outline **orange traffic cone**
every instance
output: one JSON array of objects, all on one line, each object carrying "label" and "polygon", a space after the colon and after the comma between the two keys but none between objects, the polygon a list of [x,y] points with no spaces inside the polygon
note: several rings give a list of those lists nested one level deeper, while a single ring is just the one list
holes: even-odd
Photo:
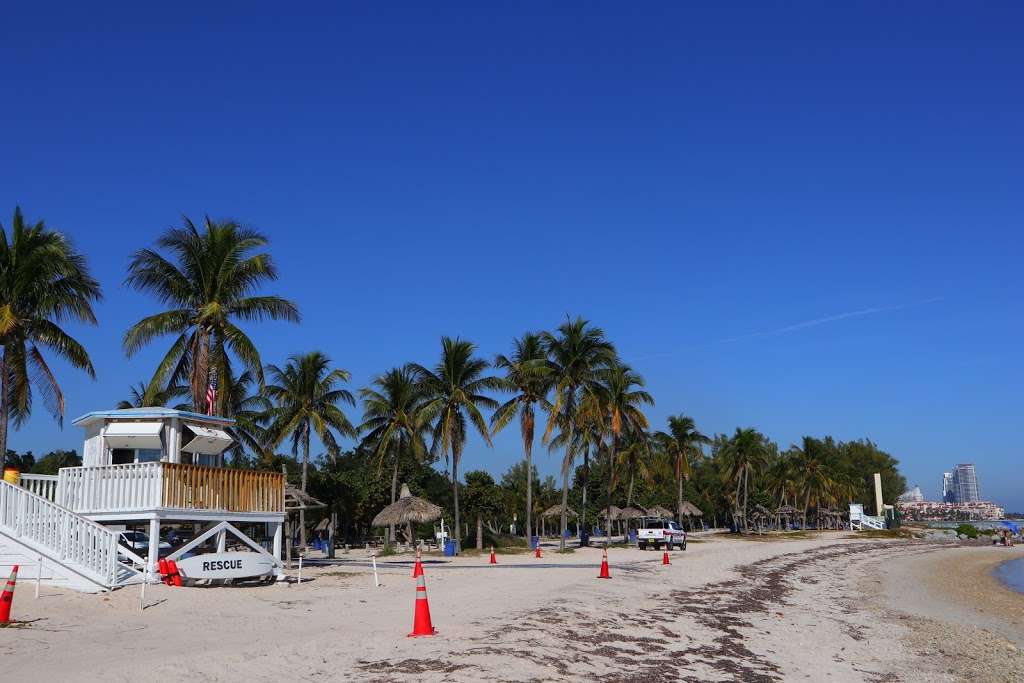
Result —
[{"label": "orange traffic cone", "polygon": [[417,548],[416,558],[412,574],[412,578],[416,578],[423,575],[423,569],[421,559],[421,549]]},{"label": "orange traffic cone", "polygon": [[0,624],[5,624],[9,622],[13,598],[16,582],[16,576],[19,569],[19,565],[14,565],[10,576],[3,591],[0,595]]},{"label": "orange traffic cone", "polygon": [[407,637],[434,636],[436,632],[432,625],[426,591],[424,575],[421,573],[418,578],[416,589],[416,595],[413,630]]},{"label": "orange traffic cone", "polygon": [[497,564],[496,556],[495,553],[494,548],[495,547],[491,546],[489,563],[492,564]]},{"label": "orange traffic cone", "polygon": [[603,554],[602,561],[598,578],[609,579],[611,578],[609,571],[609,568],[607,556],[607,548],[605,548]]},{"label": "orange traffic cone", "polygon": [[663,552],[662,565],[671,565],[668,551],[667,550]]},{"label": "orange traffic cone", "polygon": [[539,559],[542,557],[540,544],[539,545],[539,540],[538,543],[535,549],[535,558]]}]

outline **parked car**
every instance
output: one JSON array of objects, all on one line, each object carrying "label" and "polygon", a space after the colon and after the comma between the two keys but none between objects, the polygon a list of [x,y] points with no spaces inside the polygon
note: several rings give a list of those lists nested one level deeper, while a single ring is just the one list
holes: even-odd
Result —
[{"label": "parked car", "polygon": [[[149,538],[148,534],[138,531],[125,531],[120,533],[118,544],[126,547],[142,557],[147,557],[149,550]],[[162,540],[158,544],[158,556],[163,557],[172,552],[172,545]]]},{"label": "parked car", "polygon": [[674,546],[678,546],[682,551],[686,549],[687,534],[675,521],[661,518],[642,518],[637,533],[638,548],[645,551],[649,545],[653,545],[655,550],[659,549],[663,543],[667,550],[672,550]]}]

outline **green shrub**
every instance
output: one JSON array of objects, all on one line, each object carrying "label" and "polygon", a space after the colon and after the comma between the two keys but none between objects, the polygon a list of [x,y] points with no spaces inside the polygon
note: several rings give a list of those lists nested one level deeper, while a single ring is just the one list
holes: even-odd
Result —
[{"label": "green shrub", "polygon": [[958,536],[965,536],[971,539],[977,539],[979,535],[979,530],[974,525],[968,524],[960,524],[955,530]]}]

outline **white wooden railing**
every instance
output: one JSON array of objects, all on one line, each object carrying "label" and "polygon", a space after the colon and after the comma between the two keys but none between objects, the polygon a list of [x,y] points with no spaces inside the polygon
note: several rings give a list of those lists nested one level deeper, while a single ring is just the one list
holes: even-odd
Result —
[{"label": "white wooden railing", "polygon": [[56,502],[57,497],[58,475],[21,474],[19,483],[23,488],[52,502]]},{"label": "white wooden railing", "polygon": [[100,525],[21,487],[0,481],[0,529],[17,538],[29,540],[60,562],[72,562],[85,571],[95,580],[107,587],[113,586],[116,580],[117,550],[118,534]]},{"label": "white wooden railing", "polygon": [[78,513],[87,514],[116,513],[153,510],[158,508],[265,513],[284,513],[284,479],[281,473],[244,470],[158,462],[147,463],[63,468],[59,470],[57,489],[60,504]]},{"label": "white wooden railing", "polygon": [[161,507],[161,462],[132,464],[61,468],[59,475],[60,504],[79,513],[90,513],[112,511],[146,510]]}]

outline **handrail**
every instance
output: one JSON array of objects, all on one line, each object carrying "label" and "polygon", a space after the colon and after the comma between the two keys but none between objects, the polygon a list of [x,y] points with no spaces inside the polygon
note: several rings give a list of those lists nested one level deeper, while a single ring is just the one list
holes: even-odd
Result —
[{"label": "handrail", "polygon": [[107,528],[21,487],[0,481],[0,526],[17,537],[28,539],[51,552],[57,560],[73,562],[87,570],[104,586],[109,587],[114,584],[117,559],[117,534]]},{"label": "handrail", "polygon": [[20,486],[55,503],[59,477],[56,475],[46,475],[22,473],[19,479]]}]

